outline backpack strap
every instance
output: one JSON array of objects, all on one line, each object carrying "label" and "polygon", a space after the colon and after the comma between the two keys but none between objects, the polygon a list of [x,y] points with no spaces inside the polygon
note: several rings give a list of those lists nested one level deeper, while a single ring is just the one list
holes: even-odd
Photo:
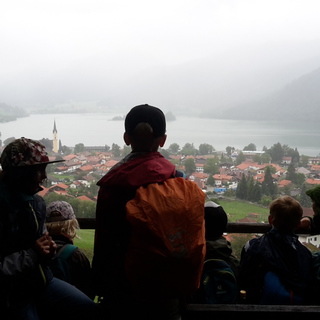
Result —
[{"label": "backpack strap", "polygon": [[59,257],[65,260],[67,260],[69,257],[78,247],[72,244],[66,244],[59,250],[56,256],[56,257],[60,256]]}]

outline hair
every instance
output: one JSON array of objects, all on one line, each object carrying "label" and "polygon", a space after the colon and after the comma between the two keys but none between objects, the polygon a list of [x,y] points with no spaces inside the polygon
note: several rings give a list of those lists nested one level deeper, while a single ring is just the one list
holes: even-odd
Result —
[{"label": "hair", "polygon": [[135,128],[133,132],[133,134],[129,134],[132,148],[135,152],[147,152],[152,151],[150,152],[156,151],[158,150],[160,142],[162,136],[158,137],[155,138],[153,134],[153,130],[149,123],[141,122]]},{"label": "hair", "polygon": [[70,220],[65,220],[50,222],[46,222],[46,226],[48,231],[51,236],[66,235],[72,239],[77,238],[79,238],[76,231],[80,229],[79,224],[77,219],[72,219]]},{"label": "hair", "polygon": [[303,215],[303,210],[299,202],[293,198],[289,196],[283,196],[278,198],[271,203],[269,208],[270,210],[270,215],[272,219],[272,223],[275,228],[290,231],[294,230],[298,225]]}]

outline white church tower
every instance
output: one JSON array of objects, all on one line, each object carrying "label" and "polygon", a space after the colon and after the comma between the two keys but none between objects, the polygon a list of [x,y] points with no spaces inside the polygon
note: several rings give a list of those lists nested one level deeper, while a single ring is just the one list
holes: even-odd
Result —
[{"label": "white church tower", "polygon": [[58,153],[59,149],[59,144],[57,132],[55,119],[54,121],[53,136],[53,149],[52,149],[54,153]]}]

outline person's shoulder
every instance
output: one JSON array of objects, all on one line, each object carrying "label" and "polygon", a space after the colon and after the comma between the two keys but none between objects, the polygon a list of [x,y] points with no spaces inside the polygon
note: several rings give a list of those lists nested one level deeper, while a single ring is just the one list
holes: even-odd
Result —
[{"label": "person's shoulder", "polygon": [[181,177],[185,179],[186,179],[186,175],[183,171],[177,170],[176,169],[175,176],[176,177]]}]

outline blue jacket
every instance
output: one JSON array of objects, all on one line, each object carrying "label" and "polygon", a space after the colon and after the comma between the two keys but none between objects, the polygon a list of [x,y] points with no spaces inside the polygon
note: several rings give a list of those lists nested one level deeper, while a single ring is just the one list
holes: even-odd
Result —
[{"label": "blue jacket", "polygon": [[278,274],[285,286],[296,292],[300,295],[305,296],[309,293],[311,282],[312,252],[299,242],[298,235],[283,233],[273,228],[271,231],[260,237],[250,240],[245,246],[242,251],[240,262],[240,277],[239,275],[240,289],[246,289],[248,303],[259,303],[264,277],[268,271],[272,271]]}]

